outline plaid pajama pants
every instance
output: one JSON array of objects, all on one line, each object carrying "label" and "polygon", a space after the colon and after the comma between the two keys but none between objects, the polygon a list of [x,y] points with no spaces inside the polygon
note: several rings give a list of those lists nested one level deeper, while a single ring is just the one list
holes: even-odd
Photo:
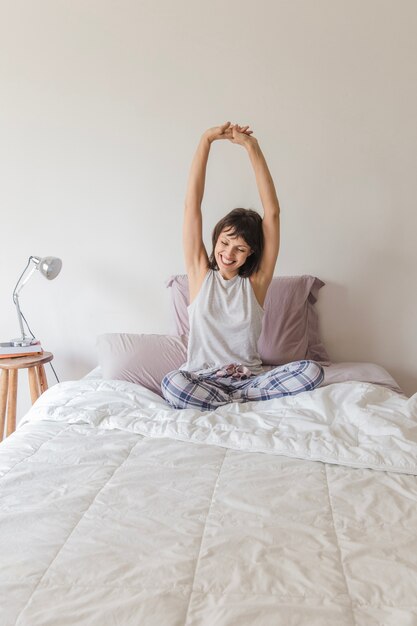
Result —
[{"label": "plaid pajama pants", "polygon": [[283,365],[258,375],[253,375],[244,380],[237,380],[230,376],[224,377],[215,376],[213,372],[200,374],[177,369],[167,374],[162,381],[161,387],[163,396],[172,407],[181,409],[194,407],[203,410],[212,410],[220,406],[233,402],[243,402],[267,400],[295,394],[314,389],[320,385],[324,377],[323,368],[312,360],[302,360]]}]

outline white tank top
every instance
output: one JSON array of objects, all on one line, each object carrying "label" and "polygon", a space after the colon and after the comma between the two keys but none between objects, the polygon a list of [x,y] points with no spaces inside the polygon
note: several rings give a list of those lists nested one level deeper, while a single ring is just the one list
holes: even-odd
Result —
[{"label": "white tank top", "polygon": [[243,278],[238,275],[228,280],[224,279],[219,271],[208,270],[198,294],[188,308],[190,328],[187,357],[187,361],[180,369],[196,372],[202,372],[221,368],[226,365],[234,363],[246,366],[255,374],[262,373],[263,369],[257,346],[262,327],[262,322],[264,311],[257,300],[249,278]]}]

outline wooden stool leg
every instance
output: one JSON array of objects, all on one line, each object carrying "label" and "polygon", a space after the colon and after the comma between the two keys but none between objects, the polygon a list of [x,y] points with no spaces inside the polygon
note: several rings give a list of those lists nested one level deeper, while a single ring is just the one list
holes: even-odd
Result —
[{"label": "wooden stool leg", "polygon": [[40,386],[40,392],[41,394],[46,390],[48,389],[48,384],[46,375],[45,370],[43,364],[39,364],[41,365],[38,365],[38,374]]},{"label": "wooden stool leg", "polygon": [[9,376],[9,372],[7,369],[3,369],[0,381],[0,441],[2,441],[4,433],[5,419],[7,400],[8,386]]},{"label": "wooden stool leg", "polygon": [[7,423],[7,437],[14,432],[16,427],[16,412],[17,394],[18,370],[12,369],[9,373],[8,398]]},{"label": "wooden stool leg", "polygon": [[30,391],[31,398],[32,404],[37,400],[40,394],[39,389],[39,384],[37,374],[37,370],[35,366],[28,368],[28,372]]}]

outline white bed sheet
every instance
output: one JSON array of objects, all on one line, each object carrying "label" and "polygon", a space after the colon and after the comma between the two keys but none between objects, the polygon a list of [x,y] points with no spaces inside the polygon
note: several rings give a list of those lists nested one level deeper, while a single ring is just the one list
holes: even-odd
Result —
[{"label": "white bed sheet", "polygon": [[[232,410],[201,414],[171,411],[156,395],[130,383],[91,379],[57,385],[40,397],[17,432],[0,445],[0,623],[4,626],[86,625],[231,626],[238,625],[364,626],[417,624],[417,482],[416,397],[408,399],[383,387],[365,383],[339,383],[290,399],[233,406]],[[270,419],[278,416],[288,455],[274,445],[264,454],[253,448],[272,443]],[[310,460],[315,432],[324,442],[328,454],[351,454],[327,463]],[[365,457],[381,470],[346,467]],[[368,446],[352,445],[352,431],[366,439]],[[297,421],[297,428],[287,429],[290,419]]]}]

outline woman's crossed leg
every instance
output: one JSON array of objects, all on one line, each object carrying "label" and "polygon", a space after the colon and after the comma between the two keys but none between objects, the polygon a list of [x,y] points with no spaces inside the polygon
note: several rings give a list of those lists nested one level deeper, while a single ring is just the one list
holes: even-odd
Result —
[{"label": "woman's crossed leg", "polygon": [[175,408],[197,408],[201,410],[213,410],[220,406],[233,402],[244,402],[268,400],[312,390],[320,385],[324,377],[323,368],[314,361],[302,360],[280,366],[256,376],[252,376],[245,380],[235,380],[231,376],[219,377],[214,374],[200,374],[179,370],[172,371],[164,377],[161,387],[163,395],[169,404]]}]

